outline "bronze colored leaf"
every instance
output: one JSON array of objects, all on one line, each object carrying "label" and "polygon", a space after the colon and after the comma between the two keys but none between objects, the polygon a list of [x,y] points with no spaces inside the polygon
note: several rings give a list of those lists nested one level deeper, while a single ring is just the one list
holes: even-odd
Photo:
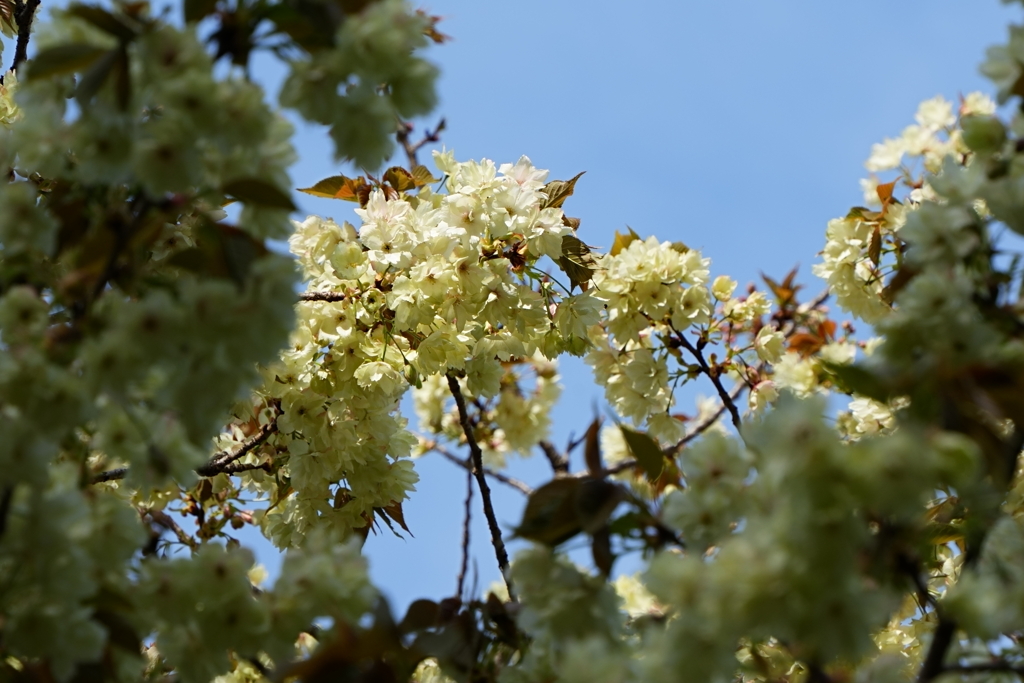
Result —
[{"label": "bronze colored leaf", "polygon": [[10,33],[16,34],[18,29],[14,16],[17,6],[15,0],[0,0],[0,20]]},{"label": "bronze colored leaf", "polygon": [[562,254],[557,262],[560,268],[566,273],[570,280],[572,288],[579,286],[581,290],[586,291],[592,278],[592,274],[596,269],[596,262],[588,246],[576,237],[572,235],[563,235],[562,240]]},{"label": "bronze colored leaf", "polygon": [[797,268],[793,268],[780,283],[762,273],[762,278],[774,295],[779,303],[780,307],[784,307],[793,302],[796,294],[803,286],[794,284],[794,280],[797,272]]},{"label": "bronze colored leaf", "polygon": [[289,195],[271,183],[256,177],[244,177],[235,179],[224,184],[223,189],[224,193],[240,201],[257,206],[292,211],[297,210]]},{"label": "bronze colored leaf", "polygon": [[351,178],[341,175],[337,175],[320,181],[310,188],[301,188],[297,191],[319,197],[333,199],[338,199],[362,203],[360,199],[360,193],[365,188],[370,188],[364,177]]},{"label": "bronze colored leaf", "polygon": [[611,539],[609,527],[606,524],[593,534],[591,543],[592,555],[595,566],[600,572],[603,577],[610,577],[615,559],[611,546]]},{"label": "bronze colored leaf", "polygon": [[812,355],[820,349],[825,344],[825,340],[817,335],[805,332],[792,334],[789,339],[788,349],[796,352],[805,357]]},{"label": "bronze colored leaf", "polygon": [[87,68],[110,51],[92,45],[81,43],[74,43],[47,48],[38,53],[29,63],[28,78],[46,78],[56,75],[77,72]]},{"label": "bronze colored leaf", "polygon": [[382,508],[385,514],[391,519],[398,523],[401,528],[411,535],[412,535],[404,519],[404,514],[402,508],[401,502],[392,502],[391,504]]},{"label": "bronze colored leaf", "polygon": [[561,208],[567,198],[573,194],[575,185],[578,180],[586,171],[580,173],[567,181],[552,181],[546,184],[542,190],[548,197],[541,204],[541,208]]},{"label": "bronze colored leaf", "polygon": [[581,223],[581,219],[573,217],[569,217],[563,214],[562,223],[567,226],[575,232],[575,231],[579,229]]},{"label": "bronze colored leaf", "polygon": [[613,243],[609,253],[613,256],[615,256],[625,249],[634,241],[640,239],[640,237],[631,227],[626,225],[628,232],[625,234],[621,234],[616,230]]},{"label": "bronze colored leaf", "polygon": [[398,192],[405,192],[417,188],[413,175],[405,169],[399,166],[395,166],[386,170],[382,179]]},{"label": "bronze colored leaf", "polygon": [[876,225],[869,240],[868,247],[868,256],[871,261],[876,267],[879,265],[881,254],[881,241],[882,243],[880,227]]},{"label": "bronze colored leaf", "polygon": [[876,193],[883,206],[887,205],[892,199],[896,181],[891,181],[893,182],[878,185],[876,189]]},{"label": "bronze colored leaf", "polygon": [[412,172],[412,178],[414,183],[417,188],[427,185],[436,183],[441,180],[435,177],[434,177],[427,167],[423,165],[417,165]]},{"label": "bronze colored leaf", "polygon": [[603,471],[602,459],[600,449],[599,435],[601,423],[600,418],[595,418],[589,427],[584,437],[584,454],[585,462],[590,473],[596,476]]},{"label": "bronze colored leaf", "polygon": [[403,634],[432,628],[438,625],[441,609],[437,602],[425,599],[418,599],[411,603],[404,617],[398,627]]},{"label": "bronze colored leaf", "polygon": [[656,480],[660,475],[664,466],[664,454],[653,438],[647,434],[619,425],[623,435],[630,450],[650,481]]}]

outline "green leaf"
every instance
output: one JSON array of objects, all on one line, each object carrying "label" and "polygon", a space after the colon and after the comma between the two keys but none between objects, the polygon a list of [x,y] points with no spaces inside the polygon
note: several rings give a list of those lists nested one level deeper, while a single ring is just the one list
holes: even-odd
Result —
[{"label": "green leaf", "polygon": [[542,191],[547,194],[547,199],[541,203],[541,209],[548,208],[561,208],[567,198],[573,194],[575,185],[578,180],[586,171],[580,173],[567,181],[552,181],[545,185]]},{"label": "green leaf", "polygon": [[596,262],[588,246],[576,237],[572,235],[564,235],[562,239],[562,254],[558,261],[558,265],[568,276],[573,288],[578,286],[585,292],[596,268]]},{"label": "green leaf", "polygon": [[217,0],[184,0],[184,17],[186,22],[191,23],[200,21],[214,12],[216,8]]},{"label": "green leaf", "polygon": [[554,547],[582,532],[594,533],[604,526],[617,505],[625,498],[625,491],[618,484],[594,477],[562,477],[554,480],[535,490],[530,496],[520,524],[515,530],[516,536]]},{"label": "green leaf", "polygon": [[650,481],[656,480],[660,475],[664,466],[664,454],[653,438],[645,433],[639,432],[624,426],[619,426],[630,450]]},{"label": "green leaf", "polygon": [[83,43],[73,43],[48,48],[41,51],[30,62],[28,72],[28,78],[46,78],[56,75],[77,72],[87,68],[103,55],[109,53],[106,49]]},{"label": "green leaf", "polygon": [[516,536],[554,547],[583,531],[575,509],[575,497],[583,481],[575,478],[561,478],[552,481],[536,489],[530,496],[519,525],[515,530]]},{"label": "green leaf", "polygon": [[122,42],[129,42],[139,35],[141,28],[136,23],[121,15],[114,14],[98,6],[78,4],[72,4],[66,13],[83,20],[104,32],[115,37]]},{"label": "green leaf", "polygon": [[231,196],[240,201],[257,206],[291,211],[295,211],[296,207],[288,195],[270,182],[254,177],[244,177],[227,182],[223,187],[224,193]]},{"label": "green leaf", "polygon": [[83,106],[89,103],[108,78],[118,60],[119,50],[115,48],[108,51],[99,58],[82,76],[75,91],[75,99]]},{"label": "green leaf", "polygon": [[419,631],[435,627],[439,621],[441,613],[440,605],[432,600],[418,599],[411,603],[398,628],[403,633],[410,633],[414,631]]},{"label": "green leaf", "polygon": [[893,391],[881,377],[859,365],[839,364],[827,361],[821,359],[820,365],[836,379],[841,388],[848,393],[854,393],[880,402],[886,403],[893,398]]}]

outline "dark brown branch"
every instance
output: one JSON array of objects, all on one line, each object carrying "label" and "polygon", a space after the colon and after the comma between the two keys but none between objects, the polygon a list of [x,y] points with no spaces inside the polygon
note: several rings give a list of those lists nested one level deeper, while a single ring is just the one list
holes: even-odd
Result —
[{"label": "dark brown branch", "polygon": [[7,522],[14,491],[14,485],[8,485],[0,495],[0,538],[2,538],[6,530]]},{"label": "dark brown branch", "polygon": [[[531,487],[524,482],[506,475],[500,472],[488,468],[484,468],[484,474],[500,482],[517,490],[526,495],[530,495],[533,491]],[[469,460],[460,459],[435,441],[429,441],[426,446],[428,450],[432,450],[438,453],[454,464],[467,470],[472,472],[472,462]]]},{"label": "dark brown branch", "polygon": [[261,427],[258,431],[247,439],[235,453],[223,452],[215,456],[206,464],[196,469],[196,472],[202,476],[214,476],[225,471],[227,466],[245,456],[267,440],[277,429],[277,422],[276,418]]},{"label": "dark brown branch", "polygon": [[740,414],[732,398],[722,383],[719,370],[711,368],[704,357],[702,351],[692,343],[681,333],[673,328],[676,337],[680,344],[690,352],[697,361],[703,373],[709,378],[719,395],[724,407],[729,411],[733,425],[739,432],[741,425]]},{"label": "dark brown branch", "polygon": [[472,469],[467,469],[467,491],[464,506],[464,516],[462,536],[462,544],[461,548],[462,552],[460,569],[457,579],[457,589],[455,597],[461,600],[463,600],[464,584],[468,566],[470,547],[470,531],[473,490],[473,474]]},{"label": "dark brown branch", "polygon": [[459,415],[461,426],[469,446],[473,467],[473,473],[480,489],[484,512],[488,525],[498,564],[508,589],[510,599],[515,600],[515,595],[511,579],[508,572],[509,562],[502,536],[494,510],[489,486],[483,470],[482,457],[482,452],[475,438],[465,399],[455,375],[448,373],[447,378],[450,390],[455,400]]},{"label": "dark brown branch", "polygon": [[16,0],[14,19],[18,29],[15,54],[11,70],[16,70],[26,60],[32,25],[36,11],[41,4],[41,0]]},{"label": "dark brown branch", "polygon": [[555,446],[551,442],[544,440],[538,444],[548,460],[555,475],[565,474],[569,474],[569,458],[565,455],[561,454]]},{"label": "dark brown branch", "polygon": [[[918,675],[918,683],[928,683],[942,674],[946,669],[944,662],[950,647],[953,643],[958,626],[955,620],[951,618],[941,609],[941,605],[936,604],[936,613],[939,619],[928,651],[921,669]],[[969,540],[965,550],[961,573],[971,568],[980,557],[982,545],[984,541],[984,532],[973,541]]]},{"label": "dark brown branch", "polygon": [[[210,461],[194,470],[201,476],[211,477],[221,473],[228,474],[233,474],[244,471],[258,469],[267,469],[270,465],[266,462],[257,464],[236,463],[236,461],[248,454],[268,439],[277,429],[277,423],[276,419],[261,427],[258,431],[247,439],[236,452],[223,451],[213,456]],[[128,472],[128,468],[118,468],[98,473],[90,479],[93,484],[124,479]]]},{"label": "dark brown branch", "polygon": [[180,542],[194,551],[198,548],[198,543],[181,528],[171,517],[161,510],[157,509],[142,509],[141,514],[148,516],[158,525],[173,532]]},{"label": "dark brown branch", "polygon": [[346,299],[347,295],[340,292],[327,292],[315,291],[313,292],[304,292],[299,296],[300,301],[304,301],[311,302],[315,301],[336,302],[342,301]]},{"label": "dark brown branch", "polygon": [[423,137],[418,142],[413,142],[410,138],[413,129],[413,125],[407,122],[400,121],[398,129],[396,133],[396,137],[406,155],[410,171],[414,170],[419,164],[417,155],[420,149],[426,145],[440,140],[439,133],[446,128],[446,121],[442,118],[433,130],[426,130]]},{"label": "dark brown branch", "polygon": [[113,481],[125,478],[128,472],[128,467],[123,467],[101,472],[93,476],[91,480],[93,484]]},{"label": "dark brown branch", "polygon": [[[715,413],[696,426],[694,430],[689,433],[673,446],[665,449],[666,457],[673,458],[681,451],[683,447],[715,424],[726,411],[725,405],[718,407]],[[602,477],[613,475],[638,466],[638,462],[634,459],[628,459],[606,468],[596,475]],[[735,386],[729,395],[735,401],[748,386],[741,382]],[[573,476],[581,477],[591,476],[590,472],[584,472]]]}]

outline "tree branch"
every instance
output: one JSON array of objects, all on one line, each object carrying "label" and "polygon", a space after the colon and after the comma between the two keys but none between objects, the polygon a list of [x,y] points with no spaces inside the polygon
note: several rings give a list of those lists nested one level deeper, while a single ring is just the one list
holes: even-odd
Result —
[{"label": "tree branch", "polygon": [[158,525],[173,532],[181,543],[187,546],[194,551],[198,549],[198,543],[181,528],[171,517],[161,510],[151,508],[149,509],[143,508],[142,514],[148,516]]},{"label": "tree branch", "polygon": [[457,590],[455,596],[461,600],[463,599],[464,584],[465,578],[467,572],[470,548],[470,538],[471,506],[473,494],[473,474],[472,469],[467,469],[467,491],[464,506],[464,516],[462,536],[462,553],[460,570],[457,579]]},{"label": "tree branch", "polygon": [[565,455],[561,454],[555,446],[549,441],[543,440],[538,444],[548,460],[555,474],[556,475],[569,473],[569,458]]},{"label": "tree branch", "polygon": [[196,472],[202,476],[214,476],[224,471],[225,467],[245,456],[268,439],[271,435],[277,431],[277,420],[275,415],[275,419],[260,427],[258,431],[247,439],[238,450],[233,453],[225,451],[215,456],[206,464],[196,469]]},{"label": "tree branch", "polygon": [[336,302],[345,300],[347,296],[346,294],[339,292],[333,292],[315,291],[311,292],[307,291],[302,293],[299,297],[300,301],[304,301],[311,302],[315,301]]},{"label": "tree branch", "polygon": [[7,522],[14,491],[14,485],[8,485],[0,495],[0,538],[2,538],[6,530]]},{"label": "tree branch", "polygon": [[[488,468],[484,468],[484,474],[500,482],[517,490],[526,495],[530,495],[534,490],[524,482],[506,475],[502,473]],[[441,455],[454,464],[467,470],[472,473],[472,463],[469,459],[465,460],[459,458],[435,441],[428,441],[426,445],[427,449],[434,451]]]},{"label": "tree branch", "polygon": [[[276,418],[262,427],[245,441],[237,451],[223,451],[213,456],[210,461],[194,470],[201,476],[211,477],[221,473],[228,474],[233,474],[244,471],[258,469],[266,469],[270,466],[268,462],[256,464],[236,463],[236,461],[248,454],[268,439],[277,429],[277,422]],[[93,476],[90,483],[94,484],[124,479],[128,472],[128,467],[101,472]]]},{"label": "tree branch", "polygon": [[13,72],[27,59],[27,53],[31,30],[36,11],[41,4],[41,0],[16,0],[14,18],[18,29],[15,55],[11,68]]},{"label": "tree branch", "polygon": [[396,136],[397,140],[402,147],[406,155],[410,171],[414,170],[419,164],[417,155],[419,150],[427,144],[440,141],[439,133],[446,128],[446,121],[442,118],[438,123],[434,130],[426,130],[423,137],[415,143],[411,141],[410,137],[413,130],[413,125],[407,122],[400,121]]},{"label": "tree branch", "polygon": [[483,471],[482,452],[475,438],[465,399],[455,375],[449,372],[447,378],[449,388],[455,400],[459,415],[461,426],[469,446],[473,467],[473,473],[480,489],[485,516],[487,521],[498,564],[508,589],[510,599],[514,600],[515,596],[511,579],[508,575],[509,563],[508,557],[493,507],[490,489]]},{"label": "tree branch", "polygon": [[689,351],[697,361],[703,373],[707,375],[718,393],[724,407],[729,411],[733,425],[739,432],[741,425],[740,414],[733,400],[721,381],[720,373],[710,367],[699,348],[693,344],[681,333],[673,327],[673,331],[681,345]]}]

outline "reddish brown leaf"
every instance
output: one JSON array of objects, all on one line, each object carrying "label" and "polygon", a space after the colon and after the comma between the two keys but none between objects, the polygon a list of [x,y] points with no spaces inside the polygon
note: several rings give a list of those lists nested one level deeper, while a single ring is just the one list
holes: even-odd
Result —
[{"label": "reddish brown leaf", "polygon": [[601,423],[600,418],[595,418],[589,427],[584,438],[584,454],[585,460],[588,470],[591,474],[597,475],[603,470],[599,439],[599,435]]}]

